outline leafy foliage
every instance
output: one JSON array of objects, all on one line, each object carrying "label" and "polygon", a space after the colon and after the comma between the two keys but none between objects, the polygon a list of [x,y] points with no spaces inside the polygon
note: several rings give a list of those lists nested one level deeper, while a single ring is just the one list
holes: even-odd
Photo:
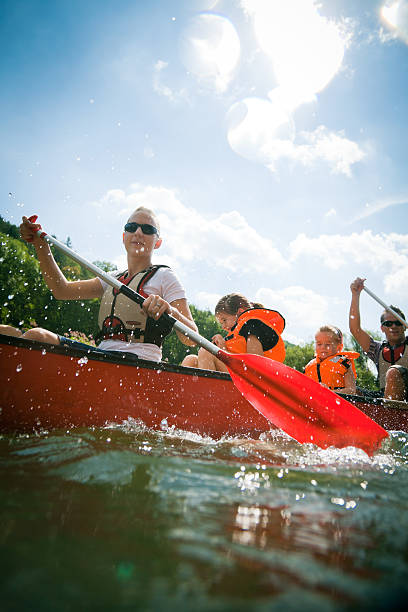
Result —
[{"label": "leafy foliage", "polygon": [[[34,321],[37,326],[48,328],[59,334],[63,334],[71,330],[80,330],[87,335],[94,335],[97,331],[97,318],[99,307],[99,300],[77,301],[56,301],[49,291],[42,277],[39,264],[35,256],[33,247],[22,241],[19,237],[18,228],[0,218],[0,226],[6,233],[0,233],[1,254],[0,259],[0,319],[2,323],[23,329],[30,327]],[[54,257],[64,274],[70,280],[93,278],[92,273],[74,262],[66,255],[54,248]]]},{"label": "leafy foliage", "polygon": [[[163,346],[163,360],[173,363],[181,363],[185,356],[189,354],[197,354],[198,350],[198,347],[190,347],[183,344],[179,341],[175,333],[173,331],[165,340]],[[198,328],[199,333],[206,338],[210,339],[217,333],[222,333],[224,332],[212,313],[208,310],[201,310],[192,305],[190,307],[193,318]]]},{"label": "leafy foliage", "polygon": [[[352,335],[345,335],[345,345],[350,350],[360,353],[360,357],[355,362],[356,372],[357,376],[356,383],[358,387],[369,390],[378,391],[379,387],[376,375],[372,371],[369,366],[369,360],[366,354],[362,350],[358,343]],[[380,339],[380,336],[374,332],[368,331],[369,335],[375,339]]]},{"label": "leafy foliage", "polygon": [[47,301],[47,292],[40,271],[38,262],[21,241],[8,235],[0,233],[0,245],[1,249],[0,266],[0,316],[2,323],[20,327],[41,315],[46,311]]},{"label": "leafy foliage", "polygon": [[95,265],[107,273],[116,271],[118,267],[114,264],[110,262],[108,262],[104,260],[97,260],[93,262],[94,264]]},{"label": "leafy foliage", "polygon": [[313,358],[314,354],[314,348],[313,343],[307,344],[303,346],[300,346],[285,342],[286,351],[285,364],[303,373],[305,365]]}]

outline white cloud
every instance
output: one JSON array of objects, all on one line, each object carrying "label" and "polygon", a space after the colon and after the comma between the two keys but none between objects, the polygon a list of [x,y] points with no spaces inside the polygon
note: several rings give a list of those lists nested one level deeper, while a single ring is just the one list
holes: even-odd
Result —
[{"label": "white cloud", "polygon": [[226,91],[233,77],[240,55],[240,40],[233,24],[225,17],[217,14],[207,13],[201,13],[192,19],[184,32],[180,42],[180,49],[182,60],[188,70],[197,78],[200,83],[215,89],[218,94]]},{"label": "white cloud", "polygon": [[278,85],[291,93],[290,97],[298,100],[298,103],[307,102],[314,99],[314,95],[324,89],[341,67],[348,38],[341,25],[319,14],[319,5],[313,0],[292,0],[284,2],[280,0],[243,0],[242,5],[244,9],[253,19],[255,35],[261,49],[271,60]]},{"label": "white cloud", "polygon": [[219,300],[223,296],[220,294],[201,291],[196,293],[196,295],[191,299],[191,303],[198,304],[201,309],[207,309],[214,313],[215,307]]},{"label": "white cloud", "polygon": [[349,221],[349,223],[353,223],[360,220],[368,217],[387,208],[394,206],[403,205],[408,205],[408,197],[404,197],[400,198],[391,198],[379,201],[368,203],[366,203],[364,209]]},{"label": "white cloud", "polygon": [[333,208],[329,209],[324,215],[325,218],[329,218],[334,217],[337,215],[337,211]]},{"label": "white cloud", "polygon": [[381,16],[385,24],[392,33],[403,41],[408,44],[408,0],[389,0],[383,4],[381,11]]},{"label": "white cloud", "polygon": [[351,166],[364,158],[365,154],[357,143],[346,138],[342,130],[336,133],[329,131],[326,127],[321,125],[314,132],[302,132],[298,135],[305,140],[306,144],[297,145],[293,153],[293,158],[296,159],[306,166],[311,166],[322,160],[329,165],[333,174],[344,174],[351,177]]},{"label": "white cloud", "polygon": [[177,90],[172,89],[167,85],[162,82],[162,74],[168,67],[169,63],[162,60],[158,60],[154,65],[153,76],[153,88],[156,93],[168,99],[169,101],[174,102],[181,100],[186,101],[188,98],[187,90],[184,88]]},{"label": "white cloud", "polygon": [[373,234],[369,229],[360,233],[353,233],[349,235],[322,235],[316,238],[309,238],[304,234],[300,234],[289,245],[290,260],[292,264],[300,259],[304,262],[308,259],[318,259],[320,264],[332,270],[338,270],[343,267],[351,267],[356,271],[355,276],[367,277],[382,274],[385,293],[396,296],[396,299],[407,298],[408,294],[407,272],[408,268],[408,234]]},{"label": "white cloud", "polygon": [[289,114],[276,102],[254,98],[247,98],[238,103],[234,104],[230,109],[227,116],[230,124],[228,135],[228,140],[232,149],[244,158],[262,163],[272,171],[276,171],[276,165],[279,160],[287,160],[299,163],[308,168],[315,167],[322,163],[328,164],[332,173],[351,176],[351,166],[365,158],[365,153],[357,143],[347,138],[343,131],[334,132],[321,125],[311,132],[301,131],[295,138],[295,128],[293,120]]},{"label": "white cloud", "polygon": [[[319,327],[325,322],[330,322],[329,314],[330,310],[330,301],[328,297],[319,294],[311,290],[301,286],[290,286],[283,289],[278,290],[266,288],[259,289],[256,294],[256,300],[264,304],[264,306],[272,308],[282,313],[286,321],[286,326],[283,337],[292,342],[307,341],[311,341],[316,330]],[[298,334],[300,330],[306,334],[306,338],[299,338]]]},{"label": "white cloud", "polygon": [[406,298],[408,297],[408,293],[407,289],[408,285],[408,265],[407,267],[398,269],[398,270],[389,274],[385,278],[385,291],[387,295],[400,295]]},{"label": "white cloud", "polygon": [[169,265],[179,266],[194,261],[199,262],[203,261],[208,268],[214,267],[235,273],[250,274],[263,274],[274,275],[289,267],[288,263],[270,239],[259,234],[247,221],[245,217],[236,211],[216,215],[211,218],[202,215],[196,210],[183,204],[175,191],[164,187],[133,185],[129,193],[119,190],[110,190],[101,198],[100,206],[117,205],[121,215],[128,215],[136,208],[142,204],[153,209],[159,216],[165,254]]}]

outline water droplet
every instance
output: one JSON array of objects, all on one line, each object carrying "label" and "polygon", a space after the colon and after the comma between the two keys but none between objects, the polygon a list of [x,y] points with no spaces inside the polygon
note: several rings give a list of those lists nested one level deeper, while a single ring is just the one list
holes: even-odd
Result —
[{"label": "water droplet", "polygon": [[23,368],[22,364],[18,364],[16,368],[16,370],[17,372],[21,372]]},{"label": "water droplet", "polygon": [[85,356],[83,357],[78,360],[78,364],[81,366],[82,366],[88,363],[88,358]]}]

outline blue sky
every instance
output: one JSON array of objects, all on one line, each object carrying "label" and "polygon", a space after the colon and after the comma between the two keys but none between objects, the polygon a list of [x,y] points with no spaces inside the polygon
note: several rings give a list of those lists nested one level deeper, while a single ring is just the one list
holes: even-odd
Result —
[{"label": "blue sky", "polygon": [[[1,212],[6,219],[18,224],[22,214],[37,213],[45,229],[64,240],[70,235],[74,249],[90,260],[105,259],[123,267],[122,227],[129,213],[142,203],[155,209],[161,219],[163,242],[155,261],[171,265],[181,278],[191,303],[212,309],[220,296],[235,290],[282,312],[287,322],[285,338],[292,341],[310,341],[319,325],[331,322],[346,331],[351,281],[357,276],[367,277],[367,286],[384,300],[408,310],[408,183],[406,167],[408,132],[408,1],[344,0],[188,0],[184,1],[76,0],[4,0],[0,6],[1,74]],[[377,330],[381,308],[367,294],[362,297],[362,317],[365,328]]]}]

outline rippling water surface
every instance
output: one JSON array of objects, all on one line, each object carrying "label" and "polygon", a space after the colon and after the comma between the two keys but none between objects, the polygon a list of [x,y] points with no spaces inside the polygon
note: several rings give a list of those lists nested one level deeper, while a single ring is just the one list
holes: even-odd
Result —
[{"label": "rippling water surface", "polygon": [[152,432],[130,422],[122,427],[51,432],[21,437],[0,437],[1,495],[1,610],[142,610],[287,611],[394,610],[408,594],[408,435],[396,432],[372,458],[356,448],[320,450],[310,445],[300,445],[283,435],[267,435],[261,440],[227,439],[217,441],[170,430]]}]

